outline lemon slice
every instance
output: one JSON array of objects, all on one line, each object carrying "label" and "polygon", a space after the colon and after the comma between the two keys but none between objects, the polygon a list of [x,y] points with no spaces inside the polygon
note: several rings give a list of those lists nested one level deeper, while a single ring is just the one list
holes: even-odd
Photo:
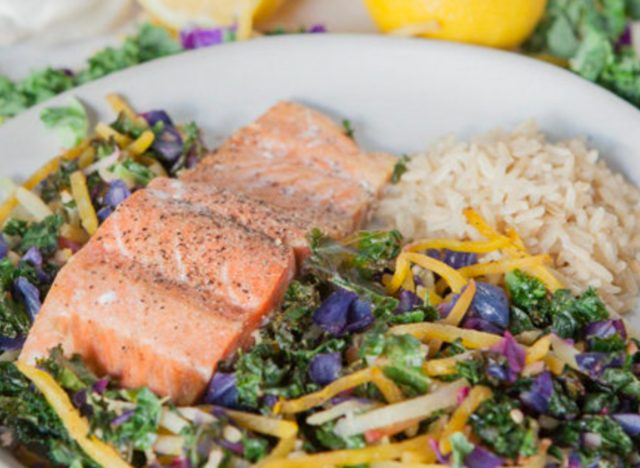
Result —
[{"label": "lemon slice", "polygon": [[543,14],[547,0],[364,0],[373,19],[382,31],[402,35],[413,35],[465,42],[504,48],[517,47],[530,35]]},{"label": "lemon slice", "polygon": [[239,39],[244,39],[250,36],[254,20],[258,21],[270,16],[285,0],[138,0],[142,7],[159,23],[171,29],[178,31],[187,27],[215,27],[237,25],[237,30],[236,34]]}]

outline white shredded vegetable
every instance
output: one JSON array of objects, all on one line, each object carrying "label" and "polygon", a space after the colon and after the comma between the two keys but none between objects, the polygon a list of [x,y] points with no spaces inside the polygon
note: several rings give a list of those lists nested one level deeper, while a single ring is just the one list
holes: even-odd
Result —
[{"label": "white shredded vegetable", "polygon": [[15,192],[16,198],[20,204],[31,216],[35,221],[39,222],[53,214],[52,210],[42,201],[42,199],[32,192],[22,187],[18,187]]},{"label": "white shredded vegetable", "polygon": [[578,365],[576,361],[576,355],[580,353],[577,349],[559,337],[552,333],[551,338],[551,344],[553,351],[557,358],[573,369],[575,370],[582,371]]},{"label": "white shredded vegetable", "polygon": [[380,405],[373,402],[362,401],[358,400],[348,400],[323,411],[315,413],[308,417],[306,421],[308,425],[321,425],[350,413],[355,413],[368,410]]},{"label": "white shredded vegetable", "polygon": [[189,426],[188,422],[173,410],[165,408],[163,411],[160,422],[160,426],[165,429],[175,434],[179,434],[183,429]]},{"label": "white shredded vegetable", "polygon": [[114,152],[110,155],[103,158],[90,165],[83,170],[84,176],[89,175],[95,172],[100,170],[109,168],[117,163],[121,153],[119,149],[116,148]]},{"label": "white shredded vegetable", "polygon": [[163,435],[158,437],[154,445],[154,451],[161,455],[170,455],[177,456],[182,455],[182,451],[184,443],[184,439],[180,436]]},{"label": "white shredded vegetable", "polygon": [[11,178],[7,177],[2,177],[0,180],[0,202],[4,202],[8,198],[13,195],[18,186]]},{"label": "white shredded vegetable", "polygon": [[211,414],[203,411],[197,408],[189,407],[183,407],[177,409],[178,413],[184,418],[188,420],[197,424],[214,424],[218,419]]},{"label": "white shredded vegetable", "polygon": [[382,407],[350,418],[343,418],[336,423],[334,431],[337,435],[344,437],[360,434],[373,429],[378,429],[402,422],[428,416],[436,411],[456,405],[459,390],[469,384],[466,380],[462,379],[443,386],[429,394]]}]

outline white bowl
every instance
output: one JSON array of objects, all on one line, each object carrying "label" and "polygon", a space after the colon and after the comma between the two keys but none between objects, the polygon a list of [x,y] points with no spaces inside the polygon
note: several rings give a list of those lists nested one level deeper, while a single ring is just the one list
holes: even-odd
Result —
[{"label": "white bowl", "polygon": [[599,149],[610,164],[640,185],[640,111],[612,94],[560,68],[511,53],[435,41],[384,38],[380,36],[332,35],[292,35],[266,38],[190,52],[129,69],[73,90],[31,110],[0,126],[0,174],[24,177],[54,155],[58,149],[55,135],[43,127],[37,115],[44,106],[63,105],[70,95],[76,96],[90,108],[94,118],[110,120],[113,116],[103,99],[107,93],[121,93],[139,110],[165,109],[179,121],[195,120],[205,129],[208,143],[214,145],[236,128],[252,120],[277,100],[291,99],[319,108],[338,118],[347,118],[352,121],[358,141],[370,150],[385,150],[398,154],[421,150],[443,134],[454,132],[464,136],[498,126],[510,126],[532,117],[554,137],[586,136]]}]

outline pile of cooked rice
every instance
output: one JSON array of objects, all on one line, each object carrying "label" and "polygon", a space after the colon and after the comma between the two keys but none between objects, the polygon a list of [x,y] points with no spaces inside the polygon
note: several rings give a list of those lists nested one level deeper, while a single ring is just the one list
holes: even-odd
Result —
[{"label": "pile of cooked rice", "polygon": [[517,128],[511,133],[497,130],[468,142],[461,142],[452,137],[443,139],[428,151],[413,157],[399,183],[389,187],[379,206],[375,222],[387,226],[396,226],[407,238],[434,237],[464,237],[480,239],[478,233],[466,223],[462,209],[471,206],[495,227],[502,228],[507,224],[515,227],[531,253],[551,253],[559,279],[577,292],[590,285],[596,287],[607,304],[617,312],[628,312],[636,307],[640,283],[640,191],[618,174],[611,171],[599,157],[598,152],[579,139],[557,142],[549,142],[532,121]]}]

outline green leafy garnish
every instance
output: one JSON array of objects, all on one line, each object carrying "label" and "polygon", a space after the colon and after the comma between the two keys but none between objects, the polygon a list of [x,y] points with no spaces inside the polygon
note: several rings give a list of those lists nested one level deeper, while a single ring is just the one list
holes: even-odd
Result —
[{"label": "green leafy garnish", "polygon": [[410,159],[408,155],[401,155],[398,160],[394,166],[391,179],[391,183],[395,184],[399,182],[403,174],[408,171],[407,165]]},{"label": "green leafy garnish", "polygon": [[88,129],[88,118],[85,110],[82,104],[76,99],[72,98],[69,105],[65,107],[52,107],[46,108],[40,113],[40,118],[46,127],[53,129],[58,133],[61,142],[64,147],[70,148],[77,145],[86,137]]}]

